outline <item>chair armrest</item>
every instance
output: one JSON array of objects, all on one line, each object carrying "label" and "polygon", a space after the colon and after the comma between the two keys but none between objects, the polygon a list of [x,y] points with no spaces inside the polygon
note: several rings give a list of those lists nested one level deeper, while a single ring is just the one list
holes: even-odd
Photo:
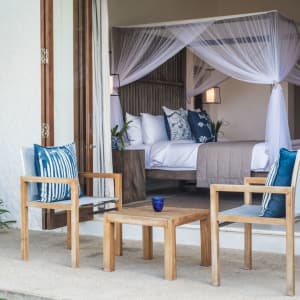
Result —
[{"label": "chair armrest", "polygon": [[102,173],[84,172],[80,172],[78,177],[94,179],[96,178],[109,179],[113,179],[115,184],[114,185],[114,194],[119,200],[117,204],[117,208],[120,209],[122,206],[122,201],[123,203],[122,196],[122,174],[120,173]]},{"label": "chair armrest", "polygon": [[266,183],[266,179],[268,178],[265,177],[245,177],[244,180],[244,184],[259,184],[257,185],[261,184],[262,185]]},{"label": "chair armrest", "polygon": [[262,193],[281,194],[288,194],[292,192],[292,187],[284,186],[271,186],[251,185],[239,185],[219,184],[212,184],[210,187],[211,192],[241,192],[246,193],[244,192],[253,193]]},{"label": "chair armrest", "polygon": [[108,178],[106,179],[110,178],[115,179],[122,175],[119,173],[101,173],[85,172],[80,172],[79,175],[79,177],[86,178]]},{"label": "chair armrest", "polygon": [[21,182],[28,183],[51,183],[70,184],[78,184],[78,179],[76,178],[66,178],[48,177],[30,176],[21,176]]},{"label": "chair armrest", "polygon": [[[78,207],[78,186],[79,182],[78,178],[64,178],[50,177],[28,176],[21,176],[20,180],[21,192],[21,202],[22,206],[24,206],[29,205],[27,201],[31,201],[33,200],[28,200],[28,184],[31,183],[47,183],[66,184],[70,185],[71,193],[71,205],[77,207]],[[68,205],[64,204],[60,204],[59,202],[45,203],[40,202],[34,205],[32,204],[29,206],[33,206],[41,208],[49,208],[51,209],[54,205],[58,209],[67,209]]]}]

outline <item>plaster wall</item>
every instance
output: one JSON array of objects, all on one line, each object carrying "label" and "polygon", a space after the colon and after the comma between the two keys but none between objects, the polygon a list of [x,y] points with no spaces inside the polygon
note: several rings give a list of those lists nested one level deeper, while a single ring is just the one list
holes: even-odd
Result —
[{"label": "plaster wall", "polygon": [[250,1],[242,0],[212,0],[208,1],[204,0],[150,0],[109,0],[108,3],[110,26],[124,25],[143,24],[149,23],[200,18],[246,13],[272,10],[277,9],[283,14],[295,20],[300,21],[300,1],[296,0],[254,0]]},{"label": "plaster wall", "polygon": [[53,0],[54,20],[53,19],[54,34],[54,113],[54,138],[56,146],[72,142],[74,139],[74,125],[73,92],[74,89],[73,84],[73,0]]},{"label": "plaster wall", "polygon": [[[5,205],[11,212],[10,219],[20,221],[20,185],[21,165],[20,152],[21,146],[28,146],[34,143],[40,143],[41,96],[40,53],[40,0],[28,0],[24,1],[16,0],[10,0],[8,1],[1,1],[0,18],[0,34],[1,38],[0,57],[0,101],[1,105],[0,116],[0,168],[1,172],[0,183],[0,198],[5,201]],[[41,210],[30,209],[30,228],[40,228],[41,224]]]}]

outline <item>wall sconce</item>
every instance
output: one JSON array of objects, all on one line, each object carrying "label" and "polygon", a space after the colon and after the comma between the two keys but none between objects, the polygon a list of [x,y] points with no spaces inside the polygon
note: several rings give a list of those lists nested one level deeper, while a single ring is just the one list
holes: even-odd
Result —
[{"label": "wall sconce", "polygon": [[113,96],[119,96],[119,94],[118,94],[116,89],[113,87],[120,87],[120,83],[119,74],[110,74],[110,83],[109,81],[110,87],[110,95]]},{"label": "wall sconce", "polygon": [[202,96],[202,104],[219,104],[221,103],[220,88],[221,87],[214,87],[205,91]]}]

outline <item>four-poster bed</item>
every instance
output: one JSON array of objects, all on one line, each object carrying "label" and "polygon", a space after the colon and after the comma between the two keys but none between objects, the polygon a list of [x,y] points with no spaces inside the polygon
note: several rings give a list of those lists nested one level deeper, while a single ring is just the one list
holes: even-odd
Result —
[{"label": "four-poster bed", "polygon": [[[268,156],[268,167],[274,161],[281,147],[292,149],[285,105],[285,101],[281,86],[281,81],[285,80],[294,84],[298,84],[300,80],[299,73],[299,63],[297,64],[300,54],[299,24],[283,16],[276,11],[251,14],[158,24],[121,27],[113,28],[112,33],[113,56],[112,67],[112,72],[120,75],[120,86],[115,85],[115,88],[126,86],[143,78],[186,47],[202,62],[196,65],[198,70],[194,76],[193,86],[186,90],[185,84],[180,90],[187,96],[194,96],[223,81],[229,77],[246,82],[260,84],[271,84],[272,88],[266,121],[266,130],[265,134],[266,146],[263,154]],[[157,98],[157,93],[150,100],[145,102],[143,107],[134,102],[129,101],[120,104],[118,97],[112,97],[112,124],[123,124],[123,113],[128,112],[136,115],[147,112],[154,114],[162,114],[161,106],[166,104],[160,101],[158,106],[153,105]],[[148,177],[194,180],[196,176],[196,170],[155,170],[147,170]],[[177,97],[176,108],[185,107],[185,97]],[[208,77],[205,71],[208,67],[213,70]],[[172,98],[165,101],[172,102]],[[180,89],[180,83],[176,87]],[[138,112],[135,107],[139,107]]]}]

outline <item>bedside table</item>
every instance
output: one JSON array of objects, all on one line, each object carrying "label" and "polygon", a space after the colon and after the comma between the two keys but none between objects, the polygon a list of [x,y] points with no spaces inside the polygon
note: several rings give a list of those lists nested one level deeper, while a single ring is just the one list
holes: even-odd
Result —
[{"label": "bedside table", "polygon": [[113,166],[113,171],[118,173],[122,173],[123,199],[123,204],[124,204],[141,200],[145,200],[146,196],[145,187],[145,157],[144,150],[121,150],[123,151],[116,150],[112,150]]}]

